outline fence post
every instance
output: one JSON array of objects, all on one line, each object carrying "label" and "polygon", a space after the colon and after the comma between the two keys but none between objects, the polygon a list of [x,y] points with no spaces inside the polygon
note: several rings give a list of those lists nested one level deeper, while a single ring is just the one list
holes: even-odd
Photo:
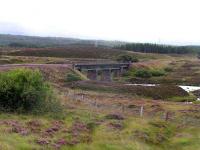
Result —
[{"label": "fence post", "polygon": [[165,112],[165,121],[168,121],[169,119],[169,112],[167,112],[169,111]]},{"label": "fence post", "polygon": [[125,110],[125,107],[123,103],[122,107],[122,111],[124,114]]},{"label": "fence post", "polygon": [[140,117],[143,117],[143,114],[144,106],[141,106],[140,111]]},{"label": "fence post", "polygon": [[81,98],[83,102],[84,100],[84,95],[82,93],[81,97],[82,96]]}]

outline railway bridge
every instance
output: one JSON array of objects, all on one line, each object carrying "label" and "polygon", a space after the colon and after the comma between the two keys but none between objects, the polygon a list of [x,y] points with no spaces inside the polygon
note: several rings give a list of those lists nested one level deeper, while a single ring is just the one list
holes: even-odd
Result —
[{"label": "railway bridge", "polygon": [[74,63],[73,68],[78,70],[83,73],[86,73],[88,78],[92,80],[110,81],[112,81],[113,77],[118,77],[129,69],[130,65],[130,63],[114,63],[110,64],[75,64]]}]

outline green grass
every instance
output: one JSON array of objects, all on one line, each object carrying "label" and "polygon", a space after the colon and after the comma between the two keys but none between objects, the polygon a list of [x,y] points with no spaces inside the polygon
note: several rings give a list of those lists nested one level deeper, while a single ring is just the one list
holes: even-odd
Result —
[{"label": "green grass", "polygon": [[125,76],[130,78],[132,77],[147,78],[156,77],[165,76],[166,74],[165,70],[161,69],[157,69],[141,68],[131,68],[125,75]]},{"label": "green grass", "polygon": [[187,92],[186,92],[180,88],[174,85],[162,85],[149,87],[139,86],[131,86],[122,84],[110,83],[103,83],[92,81],[87,81],[85,82],[80,82],[73,85],[73,88],[77,88],[78,89],[94,91],[101,92],[116,93],[120,93],[126,95],[137,96],[149,98],[154,99],[165,99],[167,100],[173,97],[179,97],[184,99],[184,97],[189,98],[186,96],[189,96]]},{"label": "green grass", "polygon": [[180,102],[191,102],[196,101],[197,97],[193,95],[188,95],[190,96],[178,97],[174,97],[166,99],[169,101]]},{"label": "green grass", "polygon": [[[106,120],[101,124],[95,127],[94,132],[90,133],[92,137],[92,143],[81,143],[74,146],[62,146],[61,149],[64,150],[128,150],[168,150],[166,149],[174,150],[185,149],[194,150],[199,149],[200,128],[192,126],[178,129],[175,127],[179,125],[174,122],[165,122],[159,119],[153,120],[149,118],[128,117],[122,121],[124,127],[122,130],[112,129],[107,125],[112,121],[110,120]],[[20,135],[16,133],[10,133],[5,130],[8,127],[0,125],[1,126],[0,133],[0,148],[7,150],[15,150],[42,149],[40,148],[49,149],[53,149],[51,145],[47,146],[42,146],[35,143],[35,139],[40,136],[36,134],[32,134],[25,136]],[[77,118],[81,121],[86,123],[103,118],[103,114],[99,115],[95,113],[92,113],[89,111],[76,110],[70,113],[68,112],[63,120],[66,127],[70,127]],[[6,114],[4,113],[0,115],[0,120],[17,120],[22,123],[35,119],[39,119],[46,125],[42,127],[43,130],[49,127],[52,121],[56,121],[55,120],[46,116],[41,117],[37,117],[29,115],[22,115]],[[143,137],[136,135],[136,131],[141,131],[141,133],[146,133],[149,135],[146,140],[142,139]],[[63,133],[57,134],[52,138],[55,140],[62,137]]]}]

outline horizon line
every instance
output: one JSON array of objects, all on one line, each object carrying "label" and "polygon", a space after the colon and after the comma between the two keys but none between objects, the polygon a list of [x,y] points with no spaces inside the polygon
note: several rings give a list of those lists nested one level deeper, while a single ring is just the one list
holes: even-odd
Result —
[{"label": "horizon line", "polygon": [[[0,33],[0,35],[4,35],[17,36],[34,37],[45,38],[57,38],[70,39],[79,40],[98,41],[102,41],[113,42],[130,43],[130,44],[132,43],[149,44],[163,45],[176,46],[200,46],[200,42],[199,44],[181,44],[181,43],[185,43],[186,42],[177,42],[173,41],[169,42],[161,42],[159,39],[159,42],[143,42],[123,40],[108,39],[98,38],[92,38],[90,37],[86,38],[86,37],[84,38],[80,36],[79,37],[69,36],[61,36],[47,35],[43,35],[27,34],[21,34],[5,33]],[[180,44],[176,44],[178,43]]]}]

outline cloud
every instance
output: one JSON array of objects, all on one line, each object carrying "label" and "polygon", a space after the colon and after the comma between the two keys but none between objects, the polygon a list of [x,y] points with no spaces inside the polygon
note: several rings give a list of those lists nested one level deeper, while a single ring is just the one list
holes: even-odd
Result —
[{"label": "cloud", "polygon": [[24,35],[29,34],[29,33],[26,29],[19,25],[15,23],[7,22],[0,22],[0,34],[9,34]]}]

